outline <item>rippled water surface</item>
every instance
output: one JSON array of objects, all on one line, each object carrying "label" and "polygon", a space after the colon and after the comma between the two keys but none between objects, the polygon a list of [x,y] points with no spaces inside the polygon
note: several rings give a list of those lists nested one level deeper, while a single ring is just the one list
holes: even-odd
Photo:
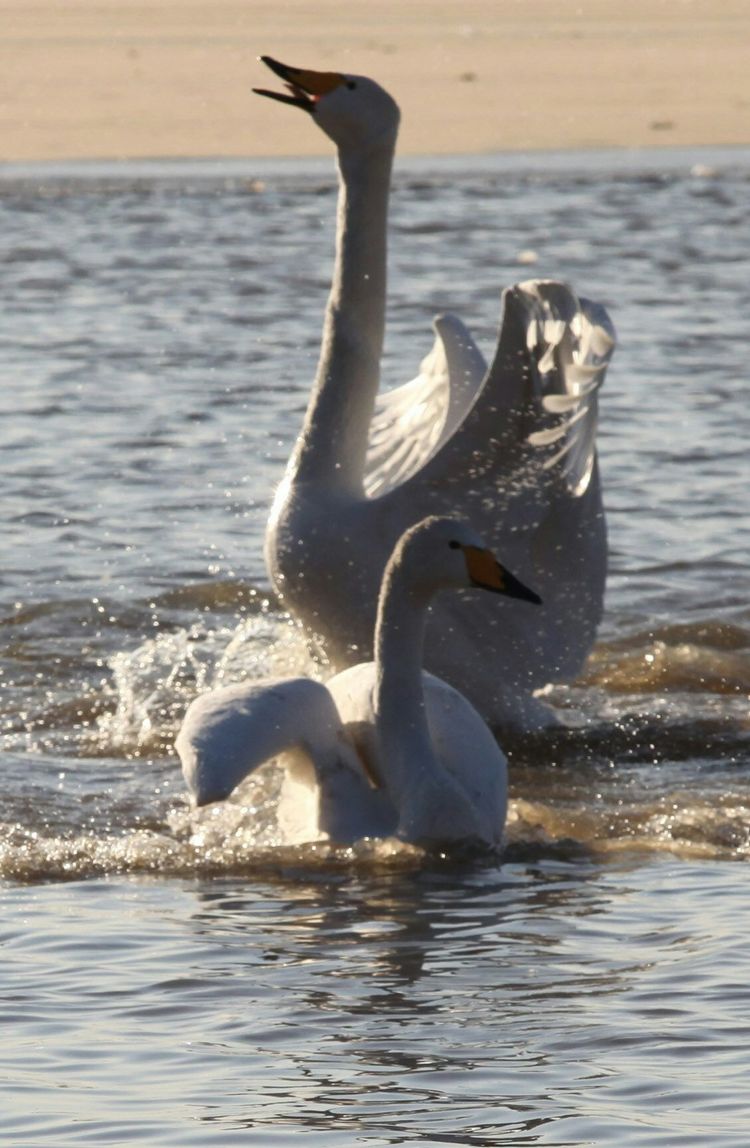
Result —
[{"label": "rippled water surface", "polygon": [[738,153],[404,163],[396,173],[385,383],[405,382],[430,346],[432,313],[454,308],[490,353],[502,286],[533,275],[563,278],[609,307],[621,339],[602,400],[601,454],[612,546],[607,614],[598,645],[580,681],[549,694],[565,728],[512,754],[512,800],[505,861],[461,866],[382,841],[352,850],[277,847],[272,768],[224,806],[189,812],[171,743],[188,700],[213,684],[310,665],[297,632],[271,596],[261,558],[265,515],[304,408],[318,352],[320,319],[330,278],[335,184],[329,164],[10,170],[0,173],[0,334],[4,443],[0,464],[5,526],[0,586],[0,729],[5,800],[0,815],[3,1142],[19,1146],[130,1144],[341,1144],[747,1146],[749,917],[745,863],[750,853],[750,666],[747,317],[750,312],[750,156]]}]

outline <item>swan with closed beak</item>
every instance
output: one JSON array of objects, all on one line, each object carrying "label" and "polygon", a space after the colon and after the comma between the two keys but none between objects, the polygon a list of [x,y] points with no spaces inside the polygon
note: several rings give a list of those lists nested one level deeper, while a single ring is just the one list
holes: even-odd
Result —
[{"label": "swan with closed beak", "polygon": [[[407,530],[387,564],[378,604],[374,661],[350,667],[324,684],[304,678],[239,684],[205,694],[191,703],[176,741],[185,780],[197,806],[226,798],[245,776],[279,754],[287,770],[279,811],[279,823],[286,843],[312,840],[323,834],[336,843],[348,843],[363,837],[394,835],[429,849],[458,843],[494,849],[501,844],[507,804],[507,760],[485,722],[459,691],[421,669],[429,603],[440,590],[480,589],[538,604],[541,599],[500,565],[471,526],[458,518],[432,517]],[[474,655],[482,663],[485,651],[479,646]]]},{"label": "swan with closed beak", "polygon": [[[552,713],[533,694],[539,687],[576,675],[593,643],[602,611],[607,559],[606,531],[596,454],[597,395],[614,348],[614,329],[603,307],[579,298],[563,283],[533,280],[504,290],[497,348],[488,367],[465,326],[453,315],[435,319],[436,342],[413,381],[379,394],[386,291],[386,229],[391,170],[400,111],[385,89],[366,77],[299,69],[262,56],[264,63],[287,84],[284,93],[260,88],[257,92],[302,110],[336,144],[340,177],[335,262],[316,378],[304,422],[271,510],[266,537],[266,564],[275,589],[337,671],[371,655],[373,626],[382,572],[396,541],[410,525],[429,514],[456,512],[465,515],[520,576],[539,589],[545,605],[537,612],[515,612],[478,599],[465,603],[446,596],[435,604],[436,622],[426,636],[425,667],[460,688],[493,728],[537,729],[553,722]],[[484,650],[481,667],[473,657],[477,648]]]}]

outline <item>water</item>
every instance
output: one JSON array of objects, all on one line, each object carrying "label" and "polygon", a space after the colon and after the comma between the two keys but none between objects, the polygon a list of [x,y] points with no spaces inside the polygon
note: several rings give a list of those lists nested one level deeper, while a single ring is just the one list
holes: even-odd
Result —
[{"label": "water", "polygon": [[0,459],[5,525],[0,591],[0,726],[5,800],[0,818],[1,1013],[9,1034],[0,1057],[5,1142],[16,1146],[142,1144],[337,1144],[710,1146],[746,1145],[747,937],[750,923],[743,861],[750,855],[750,622],[745,573],[750,552],[745,344],[750,288],[750,154],[731,152],[402,163],[394,185],[386,383],[405,381],[429,346],[432,312],[455,308],[490,352],[502,285],[533,275],[563,277],[610,308],[621,338],[602,402],[601,450],[612,551],[606,618],[597,648],[579,682],[550,692],[567,729],[513,754],[511,811],[505,863],[461,865],[382,842],[349,850],[277,847],[272,769],[225,806],[190,814],[170,742],[189,699],[213,684],[310,665],[298,633],[270,593],[261,558],[264,518],[307,399],[330,272],[335,185],[328,163],[6,169],[0,182],[3,265],[0,335],[5,449]]}]

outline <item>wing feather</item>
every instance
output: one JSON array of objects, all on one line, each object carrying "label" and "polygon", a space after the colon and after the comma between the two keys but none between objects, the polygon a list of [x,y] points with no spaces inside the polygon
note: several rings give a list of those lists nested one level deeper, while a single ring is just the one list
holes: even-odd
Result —
[{"label": "wing feather", "polygon": [[370,428],[365,481],[365,490],[369,497],[381,496],[406,481],[421,469],[460,424],[475,398],[486,372],[486,364],[467,327],[455,315],[443,314],[434,319],[435,340],[432,350],[422,361],[418,375],[408,383],[379,395]]},{"label": "wing feather", "polygon": [[[537,484],[539,465],[573,497],[582,495],[589,485],[595,461],[598,393],[615,346],[615,331],[604,307],[576,297],[570,287],[558,281],[532,280],[505,289],[497,344],[492,363],[450,432],[444,426],[439,442],[417,472],[401,478],[402,483],[410,480],[413,497],[418,500],[421,492],[448,482],[456,493],[456,505],[461,504],[461,492],[478,489],[485,477],[492,475],[493,498],[502,491],[503,484],[525,482],[523,472]],[[564,446],[552,452],[548,448],[564,441]],[[553,469],[562,462],[560,473]]]},{"label": "wing feather", "polygon": [[563,443],[543,461],[544,470],[551,470],[561,464],[561,477],[570,495],[579,496],[588,488],[595,461],[598,418],[598,396],[616,341],[615,330],[604,307],[584,299],[577,300],[571,291],[562,284],[541,281],[524,284],[529,300],[528,346],[537,359],[537,388],[542,410],[548,414],[560,417],[552,427],[543,427],[530,433],[527,440],[534,447],[545,448],[553,444]]}]

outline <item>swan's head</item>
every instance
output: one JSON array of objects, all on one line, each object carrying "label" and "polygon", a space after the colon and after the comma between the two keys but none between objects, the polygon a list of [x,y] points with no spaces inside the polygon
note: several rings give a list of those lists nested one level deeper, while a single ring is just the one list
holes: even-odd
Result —
[{"label": "swan's head", "polygon": [[395,144],[399,121],[399,109],[392,97],[375,82],[365,77],[332,72],[319,72],[286,65],[264,55],[261,60],[284,81],[287,89],[285,93],[259,88],[252,89],[257,93],[302,109],[311,114],[315,121],[340,149],[366,148],[380,144],[391,146]]},{"label": "swan's head", "polygon": [[389,571],[398,571],[413,589],[429,596],[441,589],[478,588],[541,605],[541,598],[506,569],[486,546],[478,534],[466,520],[456,517],[429,517],[411,528],[404,534],[397,545],[389,564]]}]

